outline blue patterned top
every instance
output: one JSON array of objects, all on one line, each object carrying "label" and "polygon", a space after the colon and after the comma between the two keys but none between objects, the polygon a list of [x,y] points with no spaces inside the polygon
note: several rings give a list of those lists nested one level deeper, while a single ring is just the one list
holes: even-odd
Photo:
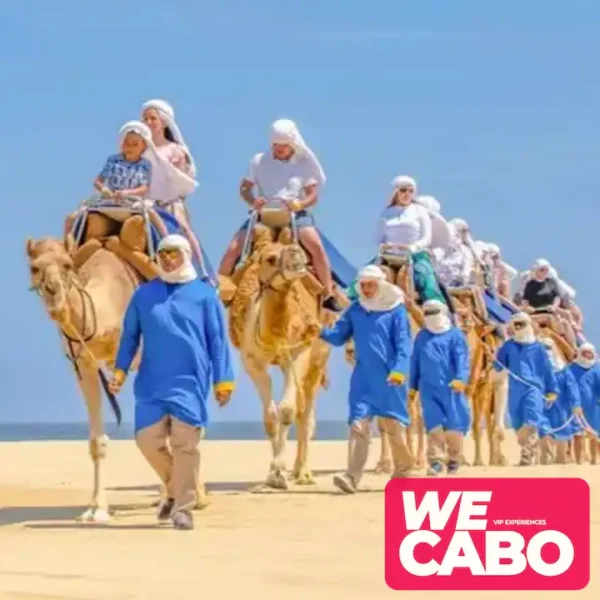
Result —
[{"label": "blue patterned top", "polygon": [[137,188],[146,185],[150,184],[152,172],[152,166],[149,160],[145,158],[141,158],[135,162],[131,162],[125,159],[124,155],[121,153],[110,156],[107,160],[99,176],[103,183],[107,187],[112,191],[118,191]]}]

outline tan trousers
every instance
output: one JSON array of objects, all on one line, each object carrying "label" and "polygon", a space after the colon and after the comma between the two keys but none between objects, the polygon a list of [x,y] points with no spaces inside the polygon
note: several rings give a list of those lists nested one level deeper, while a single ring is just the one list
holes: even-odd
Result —
[{"label": "tan trousers", "polygon": [[557,445],[554,441],[549,435],[539,439],[540,461],[541,465],[548,465],[554,463],[555,448]]},{"label": "tan trousers", "polygon": [[450,461],[461,461],[463,450],[463,437],[462,433],[455,431],[444,431],[440,426],[427,433],[427,459],[430,464],[433,462],[444,462],[446,458]]},{"label": "tan trousers", "polygon": [[381,429],[388,435],[394,468],[392,478],[402,478],[410,476],[415,463],[414,457],[407,443],[406,429],[401,423],[394,419],[388,418],[380,418]]},{"label": "tan trousers", "polygon": [[521,447],[521,465],[530,465],[534,462],[538,437],[536,429],[529,426],[522,426],[516,433],[518,442]]},{"label": "tan trousers", "polygon": [[192,510],[196,503],[199,478],[200,460],[199,443],[203,435],[203,430],[189,425],[173,417],[167,416],[155,424],[139,431],[136,436],[136,442],[140,450],[150,465],[157,474],[167,489],[168,496],[174,500],[174,513],[178,510]]}]

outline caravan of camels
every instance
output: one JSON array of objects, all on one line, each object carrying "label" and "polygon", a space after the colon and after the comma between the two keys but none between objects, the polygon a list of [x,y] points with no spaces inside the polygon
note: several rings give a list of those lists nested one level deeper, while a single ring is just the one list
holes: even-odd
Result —
[{"label": "caravan of camels", "polygon": [[[474,239],[464,219],[446,219],[436,198],[420,194],[412,176],[396,176],[388,203],[380,216],[376,250],[359,270],[351,265],[317,226],[312,213],[327,178],[319,160],[290,119],[274,121],[263,151],[251,159],[248,173],[241,180],[240,195],[248,210],[248,219],[233,236],[216,273],[191,227],[185,201],[197,187],[195,162],[167,101],[152,100],[142,105],[138,120],[125,123],[119,134],[119,152],[109,157],[93,184],[98,195],[81,204],[66,220],[63,239],[28,239],[26,247],[32,284],[61,333],[89,412],[89,449],[94,467],[94,491],[84,520],[100,521],[109,518],[102,469],[107,447],[102,414],[103,391],[120,421],[117,395],[129,372],[136,371],[136,443],[165,486],[158,514],[183,529],[192,527],[190,509],[206,502],[199,478],[198,448],[206,422],[206,404],[211,392],[223,407],[235,389],[229,346],[235,347],[262,403],[264,427],[272,449],[265,485],[278,489],[313,483],[308,450],[315,428],[315,402],[320,389],[328,385],[327,368],[332,346],[343,346],[351,375],[348,404],[349,452],[347,469],[333,480],[343,493],[356,493],[367,458],[373,420],[381,433],[381,453],[376,470],[396,477],[452,475],[465,465],[506,465],[502,445],[506,426],[514,429],[521,449],[520,465],[597,461],[600,423],[600,372],[594,347],[586,341],[575,292],[543,258],[521,274],[503,260],[499,246]],[[295,424],[298,442],[291,475],[286,470],[286,445],[291,424]],[[278,366],[285,377],[281,402],[274,401],[269,367]],[[464,457],[463,438],[470,433],[475,441],[475,456]],[[485,430],[490,455],[484,457],[482,438]]]}]

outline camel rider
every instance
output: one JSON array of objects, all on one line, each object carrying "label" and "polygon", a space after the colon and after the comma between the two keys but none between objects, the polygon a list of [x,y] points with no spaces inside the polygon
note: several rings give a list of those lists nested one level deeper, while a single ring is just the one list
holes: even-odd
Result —
[{"label": "camel rider", "polygon": [[386,280],[385,274],[378,266],[370,265],[363,268],[358,274],[358,298],[345,310],[332,328],[321,330],[321,338],[333,346],[342,346],[353,337],[356,360],[350,383],[349,400],[349,422],[350,430],[348,467],[345,475],[334,477],[334,484],[346,493],[354,493],[361,478],[368,455],[370,439],[370,422],[373,417],[380,417],[381,430],[389,435],[394,467],[394,477],[408,477],[415,461],[405,441],[405,430],[409,424],[406,383],[408,374],[411,344],[409,323],[402,290]]},{"label": "camel rider", "polygon": [[415,202],[415,195],[417,187],[416,181],[412,177],[404,176],[397,176],[392,183],[394,190],[388,205],[380,215],[377,236],[377,242],[380,246],[387,247],[386,253],[390,254],[410,252],[412,257],[415,288],[421,304],[428,300],[437,300],[446,303],[447,301],[438,283],[428,250],[431,245],[432,235],[432,228],[431,219],[426,208]]},{"label": "camel rider", "polygon": [[493,286],[498,295],[507,299],[510,297],[510,284],[508,272],[502,261],[500,246],[491,243],[486,246],[484,258],[491,273]]},{"label": "camel rider", "polygon": [[584,419],[594,432],[588,432],[593,436],[590,447],[592,463],[596,463],[598,451],[600,447],[600,438],[598,435],[600,432],[600,365],[595,347],[589,343],[584,343],[578,349],[578,353],[576,358],[569,368],[577,381],[580,393]]},{"label": "camel rider", "polygon": [[555,400],[559,391],[557,380],[545,347],[536,339],[531,319],[527,313],[520,312],[514,315],[509,326],[513,335],[499,348],[494,366],[495,370],[499,372],[506,368],[509,372],[509,392],[508,403],[511,424],[516,433],[521,450],[520,466],[528,466],[532,464],[536,450],[539,428],[542,421],[544,402]]},{"label": "camel rider", "polygon": [[470,353],[464,333],[452,324],[446,304],[431,299],[423,304],[425,327],[417,334],[411,359],[409,392],[411,396],[419,393],[427,439],[428,474],[435,476],[441,473],[446,462],[448,474],[455,474],[459,467],[463,449],[463,440],[470,427],[471,417],[469,404],[465,394],[470,374]]},{"label": "camel rider", "polygon": [[214,286],[198,278],[192,262],[192,252],[187,238],[177,235],[169,235],[160,242],[158,249],[159,277],[137,288],[125,313],[122,335],[111,386],[112,392],[118,392],[142,343],[141,360],[134,387],[135,401],[135,434],[138,447],[167,488],[168,498],[159,508],[158,520],[166,520],[171,516],[175,529],[193,529],[192,509],[197,501],[200,456],[198,446],[207,423],[207,401],[212,388],[220,407],[227,403],[234,388],[232,358],[222,306]]},{"label": "camel rider", "polygon": [[[343,309],[333,296],[333,283],[330,263],[315,225],[315,221],[310,209],[317,204],[320,190],[327,179],[318,159],[305,142],[293,121],[281,118],[271,125],[270,139],[271,147],[269,151],[257,154],[251,161],[249,173],[242,181],[240,189],[241,196],[251,209],[258,211],[264,208],[285,208],[294,213],[299,240],[302,245],[311,256],[317,276],[325,290],[324,295],[323,307],[337,313]],[[225,276],[231,275],[240,256],[249,225],[248,219],[238,232],[226,252],[221,262],[219,273]]]},{"label": "camel rider", "polygon": [[561,333],[572,346],[577,348],[577,338],[570,318],[570,314],[560,308],[562,294],[556,273],[548,261],[544,259],[537,259],[534,263],[530,273],[530,278],[526,283],[522,293],[521,309],[532,314],[555,314],[562,329]]},{"label": "camel rider", "polygon": [[454,235],[447,248],[443,250],[439,248],[435,250],[436,260],[436,272],[442,284],[449,288],[460,288],[471,287],[475,285],[474,259],[472,251],[463,243],[457,231],[453,228]]},{"label": "camel rider", "polygon": [[545,347],[554,370],[558,385],[558,397],[552,402],[546,403],[539,431],[541,456],[541,464],[548,464],[554,457],[557,464],[566,464],[567,458],[568,442],[574,439],[575,456],[577,463],[581,463],[583,452],[583,428],[577,416],[582,414],[581,399],[577,382],[561,353],[550,338],[540,340]]},{"label": "camel rider", "polygon": [[154,174],[148,196],[158,207],[168,211],[173,215],[190,243],[195,257],[203,268],[203,254],[199,243],[192,230],[184,200],[199,186],[196,180],[196,166],[192,155],[177,124],[173,107],[166,101],[158,99],[146,101],[142,106],[142,118],[151,131],[155,151],[147,155],[152,164]]}]

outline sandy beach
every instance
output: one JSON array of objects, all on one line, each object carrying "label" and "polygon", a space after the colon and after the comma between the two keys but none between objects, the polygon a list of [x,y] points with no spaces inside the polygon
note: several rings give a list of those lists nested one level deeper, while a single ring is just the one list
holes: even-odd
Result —
[{"label": "sandy beach", "polygon": [[[88,502],[92,473],[85,442],[34,442],[0,443],[0,598],[20,600],[95,600],[229,598],[235,597],[328,600],[335,598],[369,600],[398,597],[384,582],[383,549],[383,492],[387,477],[369,473],[364,482],[367,492],[348,497],[336,493],[330,475],[345,465],[346,445],[342,442],[315,442],[312,447],[312,460],[317,486],[293,488],[288,492],[258,492],[268,466],[269,450],[266,442],[203,441],[203,472],[209,484],[211,506],[197,513],[195,531],[179,532],[157,526],[151,505],[159,490],[154,476],[131,441],[111,441],[106,469],[106,484],[115,518],[107,525],[78,524],[74,519]],[[592,582],[583,592],[548,592],[547,597],[565,598],[574,593],[580,598],[596,598],[600,591],[600,578],[593,571],[600,558],[600,466],[504,468],[463,468],[463,476],[582,476],[592,487]],[[506,597],[507,592],[446,592],[443,596],[452,599],[467,596],[480,599]],[[433,592],[402,593],[403,598],[433,599]],[[511,437],[506,445],[513,462],[517,456],[517,445]],[[511,599],[531,598],[533,593],[510,592]],[[380,443],[375,439],[370,464],[375,464]],[[473,450],[469,440],[467,457]]]}]

